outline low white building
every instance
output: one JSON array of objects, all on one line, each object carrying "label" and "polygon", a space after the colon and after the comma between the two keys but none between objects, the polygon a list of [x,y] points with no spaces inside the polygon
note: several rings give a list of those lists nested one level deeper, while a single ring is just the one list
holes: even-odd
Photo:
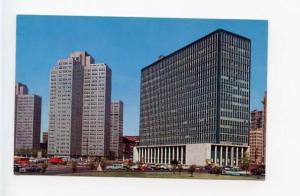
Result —
[{"label": "low white building", "polygon": [[188,165],[196,164],[197,165],[204,166],[210,163],[214,163],[220,166],[238,166],[243,160],[245,155],[249,150],[248,146],[232,145],[216,144],[206,143],[201,144],[194,144],[172,145],[148,146],[140,146],[134,147],[133,157],[135,162],[151,163],[156,164],[170,164],[172,160],[176,160],[183,164]]}]

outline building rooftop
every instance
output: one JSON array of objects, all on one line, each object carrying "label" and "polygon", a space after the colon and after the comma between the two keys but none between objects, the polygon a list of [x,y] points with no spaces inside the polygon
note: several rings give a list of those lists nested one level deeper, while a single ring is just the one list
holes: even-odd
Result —
[{"label": "building rooftop", "polygon": [[181,51],[186,48],[194,44],[195,43],[205,39],[206,38],[216,33],[223,32],[240,38],[245,39],[249,41],[252,41],[249,38],[233,33],[223,29],[218,29],[214,31],[194,41],[175,51],[165,56],[164,55],[160,55],[158,59],[149,65],[141,69],[143,70],[140,71],[143,71],[148,68],[157,63],[168,57],[173,55],[180,51]]}]

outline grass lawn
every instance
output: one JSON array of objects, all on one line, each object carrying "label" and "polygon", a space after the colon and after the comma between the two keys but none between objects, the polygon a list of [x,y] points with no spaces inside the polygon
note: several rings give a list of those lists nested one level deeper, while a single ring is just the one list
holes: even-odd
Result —
[{"label": "grass lawn", "polygon": [[188,172],[182,172],[181,176],[178,172],[174,174],[171,172],[129,172],[123,171],[125,172],[119,171],[115,172],[111,171],[106,171],[108,172],[91,172],[81,173],[63,174],[61,175],[68,176],[84,176],[105,177],[126,177],[147,178],[162,178],[183,179],[204,179],[235,180],[264,180],[264,177],[260,177],[259,179],[255,176],[236,176],[222,175],[218,175],[203,173],[194,173],[193,177],[192,178]]}]

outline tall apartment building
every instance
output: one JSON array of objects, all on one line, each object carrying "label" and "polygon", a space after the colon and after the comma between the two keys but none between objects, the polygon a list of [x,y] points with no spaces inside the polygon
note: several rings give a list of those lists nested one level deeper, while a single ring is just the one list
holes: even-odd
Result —
[{"label": "tall apartment building", "polygon": [[83,97],[83,107],[82,134],[81,155],[86,156],[108,156],[109,152],[110,138],[110,132],[111,90],[111,71],[109,67],[105,64],[91,64],[84,67],[84,74]]},{"label": "tall apartment building", "polygon": [[100,64],[94,64],[94,58],[86,52],[72,52],[67,59],[60,59],[51,71],[50,78],[50,100],[49,119],[48,142],[48,155],[73,156],[87,155],[104,156],[103,149],[99,149],[110,145],[98,142],[103,141],[109,131],[109,117],[110,105],[111,73],[108,66]]},{"label": "tall apartment building", "polygon": [[121,101],[113,101],[111,104],[111,135],[110,150],[115,156],[115,158],[122,158],[123,154],[123,145],[122,147],[123,141],[123,102]]},{"label": "tall apartment building", "polygon": [[193,164],[204,165],[209,162],[221,165],[238,165],[243,159],[244,155],[248,149],[248,138],[250,123],[250,77],[251,45],[250,39],[219,29],[200,39],[162,58],[142,69],[141,74],[140,126],[140,145],[134,149],[134,161],[142,161],[148,163],[163,163],[168,164],[175,159],[185,164]]},{"label": "tall apartment building", "polygon": [[250,150],[250,161],[254,163],[261,164],[265,162],[265,152],[266,132],[266,103],[266,94],[262,102],[264,104],[264,108],[263,111],[255,110],[251,112],[251,123],[249,136],[250,136],[249,140]]},{"label": "tall apartment building", "polygon": [[41,97],[36,95],[32,95],[28,94],[28,89],[26,85],[19,83],[16,84],[15,93],[15,138],[14,136],[15,143],[14,147],[15,151],[22,149],[35,149],[39,148],[40,141],[41,121]]},{"label": "tall apartment building", "polygon": [[250,160],[252,163],[261,164],[263,161],[263,137],[264,139],[263,133],[263,129],[261,126],[260,128],[252,129],[250,131],[249,137],[250,155]]},{"label": "tall apartment building", "polygon": [[251,120],[250,129],[254,129],[252,130],[259,128],[263,128],[264,120],[263,115],[263,111],[262,111],[255,110],[251,112]]},{"label": "tall apartment building", "polygon": [[263,123],[263,151],[262,160],[263,164],[267,163],[265,162],[266,156],[266,137],[267,121],[267,91],[265,91],[265,93],[264,97],[262,101],[263,107],[263,120],[264,118]]}]

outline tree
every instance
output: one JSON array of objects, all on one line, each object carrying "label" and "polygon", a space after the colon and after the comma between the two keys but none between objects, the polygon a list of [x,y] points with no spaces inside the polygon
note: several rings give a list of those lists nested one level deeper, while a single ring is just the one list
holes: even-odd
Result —
[{"label": "tree", "polygon": [[193,177],[193,175],[196,169],[196,165],[192,164],[194,165],[191,165],[189,169],[189,173],[191,174],[191,177]]},{"label": "tree", "polygon": [[72,171],[72,173],[75,173],[77,170],[77,162],[76,161],[72,161],[71,165]]},{"label": "tree", "polygon": [[94,161],[90,161],[89,163],[89,167],[92,171],[93,170],[97,167],[96,166]]},{"label": "tree", "polygon": [[176,160],[172,160],[171,162],[173,174],[175,174],[176,169],[178,164],[178,161]]},{"label": "tree", "polygon": [[212,174],[216,174],[217,175],[222,174],[222,169],[220,167],[216,166],[214,166],[211,171]]},{"label": "tree", "polygon": [[45,173],[47,169],[48,165],[47,163],[43,163],[42,166],[42,173]]},{"label": "tree", "polygon": [[250,156],[248,152],[246,152],[243,157],[241,167],[242,170],[244,170],[248,171],[249,169],[250,160]]},{"label": "tree", "polygon": [[179,175],[181,175],[182,171],[183,171],[183,167],[181,163],[180,165],[179,163],[178,168]]}]

